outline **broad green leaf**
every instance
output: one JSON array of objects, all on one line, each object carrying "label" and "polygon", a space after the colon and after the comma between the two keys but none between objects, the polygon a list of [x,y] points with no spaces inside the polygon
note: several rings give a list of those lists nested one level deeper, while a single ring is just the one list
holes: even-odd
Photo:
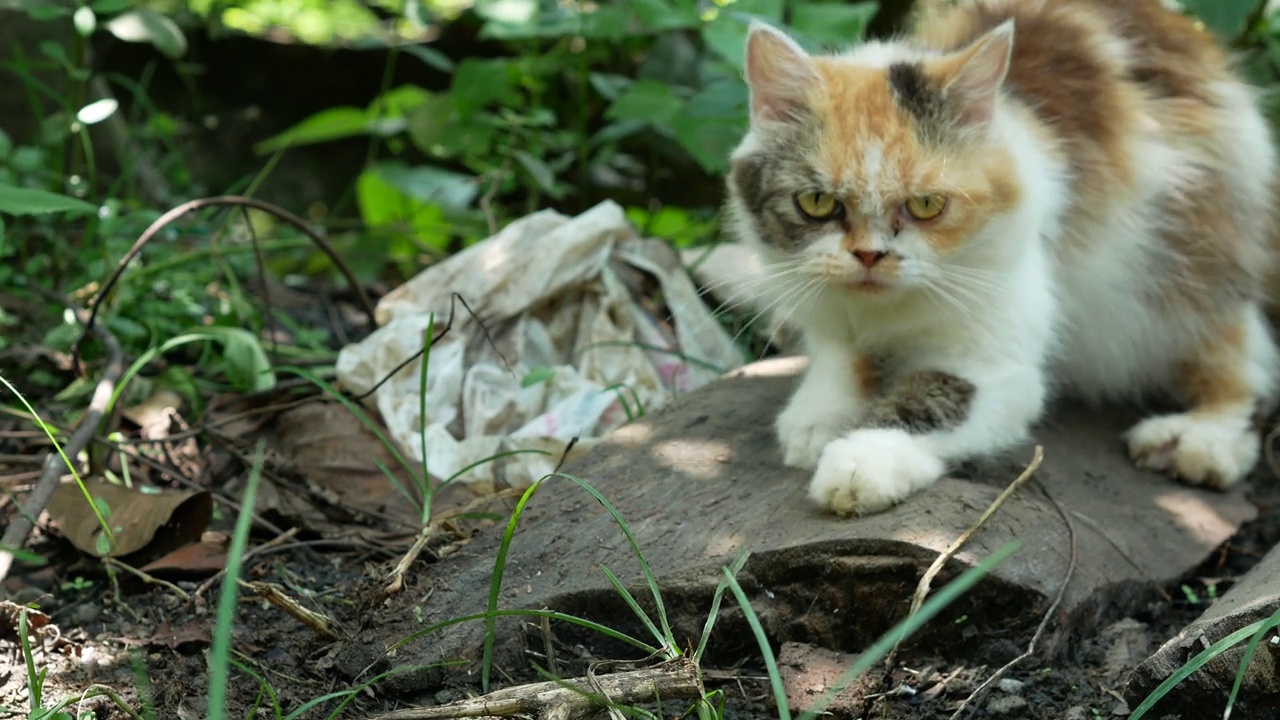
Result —
[{"label": "broad green leaf", "polygon": [[52,213],[94,214],[97,209],[94,205],[78,199],[42,190],[8,185],[0,185],[0,213],[18,216]]},{"label": "broad green leaf", "polygon": [[118,109],[119,103],[115,98],[104,98],[84,106],[78,111],[76,117],[79,122],[85,125],[94,125],[107,119]]},{"label": "broad green leaf", "polygon": [[868,25],[879,9],[878,2],[810,2],[794,5],[789,24],[799,35],[817,45],[808,49],[816,51],[824,47],[839,47],[853,44],[862,40]]},{"label": "broad green leaf", "polygon": [[688,102],[672,122],[677,142],[706,170],[714,174],[727,169],[728,156],[746,131],[748,95],[746,87],[741,81],[725,79],[707,85]]},{"label": "broad green leaf", "polygon": [[403,85],[389,90],[371,103],[369,107],[370,113],[394,116],[404,116],[427,101],[433,95],[428,91],[415,85]]},{"label": "broad green leaf", "polygon": [[253,150],[258,154],[269,154],[285,148],[318,143],[365,134],[369,131],[369,117],[366,111],[355,107],[343,106],[323,110],[301,121],[292,127],[274,136],[255,145]]},{"label": "broad green leaf", "polygon": [[106,24],[107,29],[119,39],[128,42],[148,42],[170,58],[181,57],[187,50],[187,41],[184,34],[172,19],[156,11],[146,8],[138,8],[118,16]]},{"label": "broad green leaf", "polygon": [[46,21],[64,17],[72,12],[69,8],[59,5],[55,5],[51,3],[40,3],[23,7],[31,19],[38,21]]},{"label": "broad green leaf", "polygon": [[471,204],[479,193],[479,187],[473,177],[428,165],[411,167],[399,162],[389,161],[375,164],[372,168],[382,179],[408,197],[426,203],[437,204],[445,208],[463,208]]},{"label": "broad green leaf", "polygon": [[512,62],[504,59],[482,59],[468,58],[460,62],[455,72],[451,88],[454,105],[460,117],[469,119],[490,103],[499,102],[505,105],[515,104],[519,99],[514,84],[516,79],[515,66]]},{"label": "broad green leaf", "polygon": [[259,338],[244,328],[221,326],[208,326],[197,331],[212,336],[221,342],[222,349],[223,369],[229,379],[238,389],[246,391],[259,391],[268,390],[274,387],[276,381],[270,362]]},{"label": "broad green leaf", "polygon": [[644,121],[660,126],[665,126],[684,108],[685,100],[675,94],[667,84],[651,80],[641,80],[632,84],[626,92],[609,106],[605,114],[606,118],[613,120],[624,120],[628,119]]},{"label": "broad green leaf", "polygon": [[562,185],[557,183],[555,173],[544,161],[523,150],[517,150],[512,153],[515,158],[534,180],[538,187],[554,199],[560,199],[566,194],[566,188]]},{"label": "broad green leaf", "polygon": [[455,122],[453,124],[454,104],[450,94],[433,94],[407,114],[407,128],[409,136],[414,145],[425,154],[440,155],[441,146],[449,145],[452,139],[456,137],[453,133]]},{"label": "broad green leaf", "polygon": [[442,250],[447,247],[450,238],[443,210],[439,205],[423,202],[408,196],[382,177],[375,166],[364,171],[357,180],[357,202],[362,219],[367,226],[374,228],[402,226],[418,241],[437,250]]},{"label": "broad green leaf", "polygon": [[131,9],[134,5],[135,0],[96,0],[89,5],[97,14],[102,15],[112,14],[125,11]]},{"label": "broad green leaf", "polygon": [[628,0],[631,9],[647,31],[666,31],[687,29],[697,27],[701,21],[698,15],[695,3],[684,1],[673,4],[667,0]]},{"label": "broad green leaf", "polygon": [[1225,41],[1232,41],[1243,35],[1247,28],[1247,22],[1264,0],[1182,0],[1181,5],[1204,22],[1207,27]]},{"label": "broad green leaf", "polygon": [[717,54],[740,72],[744,71],[745,61],[746,37],[748,30],[747,22],[735,15],[723,12],[704,26],[701,33],[705,44]]}]

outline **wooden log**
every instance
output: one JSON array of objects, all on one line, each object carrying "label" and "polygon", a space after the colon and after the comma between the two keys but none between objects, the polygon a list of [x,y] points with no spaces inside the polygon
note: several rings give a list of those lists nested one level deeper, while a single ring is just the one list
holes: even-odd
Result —
[{"label": "wooden log", "polygon": [[[722,567],[745,549],[753,554],[738,577],[773,640],[797,640],[850,651],[863,648],[904,616],[922,570],[969,526],[1023,468],[1033,453],[1030,445],[1003,458],[967,467],[883,514],[846,520],[822,513],[806,498],[807,473],[783,467],[772,428],[804,361],[784,358],[749,365],[624,427],[565,469],[598,489],[622,513],[658,579],[677,640],[697,644]],[[1057,639],[1119,617],[1151,599],[1154,586],[1183,576],[1255,513],[1240,491],[1221,493],[1190,488],[1131,466],[1118,437],[1137,417],[1063,406],[1035,434],[1046,455],[1037,480],[1013,496],[934,581],[934,587],[1013,540],[1022,541],[1021,549],[914,639],[935,646],[1033,627],[1068,570],[1069,531],[1040,485],[1071,515],[1078,534],[1079,564],[1056,617]],[[572,482],[552,478],[528,504],[507,558],[498,608],[547,608],[583,616],[653,642],[598,568],[603,564],[619,575],[651,613],[653,604],[626,539],[599,503]],[[479,623],[459,625],[398,647],[392,659],[382,651],[430,624],[484,610],[501,532],[484,533],[447,561],[426,567],[405,592],[386,601],[375,637],[367,635],[340,654],[339,667],[355,675],[372,669],[415,668],[385,681],[388,692],[419,693],[444,676],[428,663],[478,659],[485,628]],[[726,598],[712,648],[753,652],[754,643],[732,598]],[[495,657],[501,667],[524,667],[521,622],[500,619]],[[582,633],[557,621],[556,632],[571,639]],[[624,653],[592,638],[589,647]],[[535,636],[530,652],[543,646]]]},{"label": "wooden log", "polygon": [[[1166,643],[1134,670],[1124,690],[1130,708],[1136,707],[1189,660],[1216,642],[1254,623],[1265,620],[1280,609],[1280,549],[1278,545],[1226,593],[1207,608],[1203,614]],[[1247,645],[1246,640],[1212,660],[1177,685],[1152,708],[1149,717],[1161,718],[1171,713],[1187,718],[1221,717],[1232,687],[1236,680]],[[1271,643],[1278,631],[1273,629],[1265,635],[1245,671],[1233,716],[1241,718],[1280,717],[1280,649]]]}]

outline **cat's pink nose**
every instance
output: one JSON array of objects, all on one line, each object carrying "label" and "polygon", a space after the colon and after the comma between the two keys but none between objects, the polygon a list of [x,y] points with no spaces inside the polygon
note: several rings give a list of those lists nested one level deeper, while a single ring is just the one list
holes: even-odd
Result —
[{"label": "cat's pink nose", "polygon": [[871,268],[889,254],[883,251],[857,250],[853,250],[852,253],[867,269]]}]

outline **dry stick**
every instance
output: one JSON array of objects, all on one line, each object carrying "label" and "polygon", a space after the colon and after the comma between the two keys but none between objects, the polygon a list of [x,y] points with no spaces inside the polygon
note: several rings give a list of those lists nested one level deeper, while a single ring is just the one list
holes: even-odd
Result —
[{"label": "dry stick", "polygon": [[[982,514],[974,524],[957,538],[948,549],[936,558],[920,579],[907,618],[916,615],[930,591],[932,581],[949,560],[953,558],[961,548],[1002,506],[1009,497],[1030,479],[1043,461],[1043,446],[1037,445],[1030,463],[991,504]],[[899,640],[886,658],[886,667],[892,667],[902,638]]]},{"label": "dry stick", "polygon": [[142,570],[135,568],[112,557],[103,557],[102,560],[104,564],[111,566],[124,571],[137,577],[146,583],[159,585],[168,589],[184,600],[190,598],[189,594],[171,582],[155,577]]},{"label": "dry stick", "polygon": [[1026,651],[1003,666],[973,691],[961,704],[949,720],[958,720],[964,711],[1014,666],[1033,655],[1038,642],[1063,599],[1067,588],[1073,576],[1077,562],[1077,537],[1075,527],[1069,515],[1047,489],[1040,485],[1040,489],[1051,502],[1066,524],[1070,540],[1070,555],[1067,569],[1057,594],[1047,610],[1029,643]]},{"label": "dry stick", "polygon": [[404,576],[426,546],[432,536],[448,520],[459,515],[474,512],[494,501],[520,496],[525,490],[514,488],[508,488],[497,492],[477,498],[464,506],[442,512],[421,529],[415,541],[388,576],[389,582],[384,589],[384,595],[397,594],[403,587]]},{"label": "dry stick", "polygon": [[276,584],[259,582],[248,582],[238,579],[238,585],[253,590],[260,597],[291,615],[307,626],[317,635],[326,640],[336,641],[344,638],[334,628],[335,622],[327,616],[304,607],[286,593],[282,587]]},{"label": "dry stick", "polygon": [[[299,533],[300,527],[294,527],[265,543],[245,552],[241,561],[243,566],[251,558],[271,548],[282,544],[290,540]],[[193,594],[193,598],[198,599],[216,583],[225,576],[226,571],[225,567],[200,585]]]},{"label": "dry stick", "polygon": [[[256,209],[270,214],[282,220],[307,236],[331,261],[348,282],[355,293],[372,327],[377,327],[375,310],[361,284],[336,249],[305,221],[287,210],[261,200],[240,196],[217,196],[189,201],[168,211],[149,226],[121,259],[91,303],[91,309],[85,332],[96,329],[96,317],[105,299],[128,266],[147,243],[166,227],[187,214],[209,207],[244,207]],[[79,340],[72,350],[73,357],[78,357]]]},{"label": "dry stick", "polygon": [[441,720],[456,718],[535,716],[541,720],[566,720],[584,717],[610,705],[630,705],[658,700],[703,697],[703,689],[693,662],[688,657],[680,657],[653,667],[595,677],[598,683],[596,692],[591,691],[592,681],[587,677],[538,683],[502,689],[483,696],[435,707],[409,708],[371,716],[366,720]]},{"label": "dry stick", "polygon": [[[67,459],[73,460],[89,445],[110,405],[116,387],[125,372],[125,360],[123,350],[114,336],[105,326],[94,326],[93,332],[105,346],[108,354],[108,363],[95,389],[88,407],[82,417],[79,426],[62,447]],[[47,455],[41,474],[25,503],[13,517],[0,540],[0,580],[6,577],[13,564],[13,554],[1,548],[20,548],[24,546],[34,525],[34,521],[46,507],[65,472],[69,471],[60,454],[54,450]],[[72,307],[77,319],[87,324],[87,316],[84,310]]]}]

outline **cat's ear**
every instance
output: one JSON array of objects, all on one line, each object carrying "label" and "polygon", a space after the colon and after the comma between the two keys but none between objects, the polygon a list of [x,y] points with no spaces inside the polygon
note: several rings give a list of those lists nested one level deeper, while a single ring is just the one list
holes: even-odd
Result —
[{"label": "cat's ear", "polygon": [[803,113],[809,89],[819,78],[804,50],[784,33],[763,22],[753,20],[749,28],[746,45],[746,78],[750,91],[750,115],[752,123],[763,121],[788,121]]},{"label": "cat's ear", "polygon": [[1014,23],[1011,18],[985,34],[967,47],[951,55],[944,63],[945,82],[944,89],[949,99],[953,99],[961,114],[961,121],[971,125],[986,125],[992,118],[999,91],[1009,70],[1014,39]]}]

